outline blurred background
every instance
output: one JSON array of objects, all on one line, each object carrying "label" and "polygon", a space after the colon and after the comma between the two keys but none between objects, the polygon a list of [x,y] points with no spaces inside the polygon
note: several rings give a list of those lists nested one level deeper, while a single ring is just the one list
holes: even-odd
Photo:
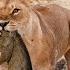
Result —
[{"label": "blurred background", "polygon": [[45,5],[50,4],[57,4],[66,8],[70,9],[70,0],[26,0],[30,6],[31,5],[42,4],[44,5],[47,4]]}]

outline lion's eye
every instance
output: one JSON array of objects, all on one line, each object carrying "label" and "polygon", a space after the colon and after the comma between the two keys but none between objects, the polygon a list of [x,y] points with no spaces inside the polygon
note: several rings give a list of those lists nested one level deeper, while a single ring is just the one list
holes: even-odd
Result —
[{"label": "lion's eye", "polygon": [[17,13],[21,10],[16,8],[15,8],[12,13],[12,14],[16,15],[14,14],[19,14]]}]

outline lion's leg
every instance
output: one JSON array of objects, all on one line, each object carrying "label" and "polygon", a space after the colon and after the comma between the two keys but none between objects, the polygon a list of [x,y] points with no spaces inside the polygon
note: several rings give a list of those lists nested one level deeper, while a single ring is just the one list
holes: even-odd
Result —
[{"label": "lion's leg", "polygon": [[68,70],[70,70],[70,48],[67,53],[65,55],[66,61],[67,59]]}]

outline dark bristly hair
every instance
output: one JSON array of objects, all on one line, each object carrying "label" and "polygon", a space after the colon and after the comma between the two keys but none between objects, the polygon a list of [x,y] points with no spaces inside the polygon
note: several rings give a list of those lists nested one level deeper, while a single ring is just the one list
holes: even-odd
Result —
[{"label": "dark bristly hair", "polygon": [[[32,70],[32,65],[31,60],[29,54],[29,53],[24,42],[21,37],[17,31],[15,31],[15,34],[17,35],[15,35],[19,40],[20,45],[22,54],[23,54],[24,60],[26,64],[26,68],[28,69],[25,70]],[[23,70],[23,69],[22,68],[22,70]]]}]

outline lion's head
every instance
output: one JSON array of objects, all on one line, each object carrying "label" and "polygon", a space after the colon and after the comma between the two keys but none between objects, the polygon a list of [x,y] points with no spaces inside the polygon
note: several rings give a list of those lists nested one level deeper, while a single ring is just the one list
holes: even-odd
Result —
[{"label": "lion's head", "polygon": [[11,31],[18,30],[18,28],[22,29],[23,27],[22,26],[28,22],[29,16],[27,9],[28,10],[23,0],[0,0],[0,25],[2,28],[3,26],[5,30]]}]

